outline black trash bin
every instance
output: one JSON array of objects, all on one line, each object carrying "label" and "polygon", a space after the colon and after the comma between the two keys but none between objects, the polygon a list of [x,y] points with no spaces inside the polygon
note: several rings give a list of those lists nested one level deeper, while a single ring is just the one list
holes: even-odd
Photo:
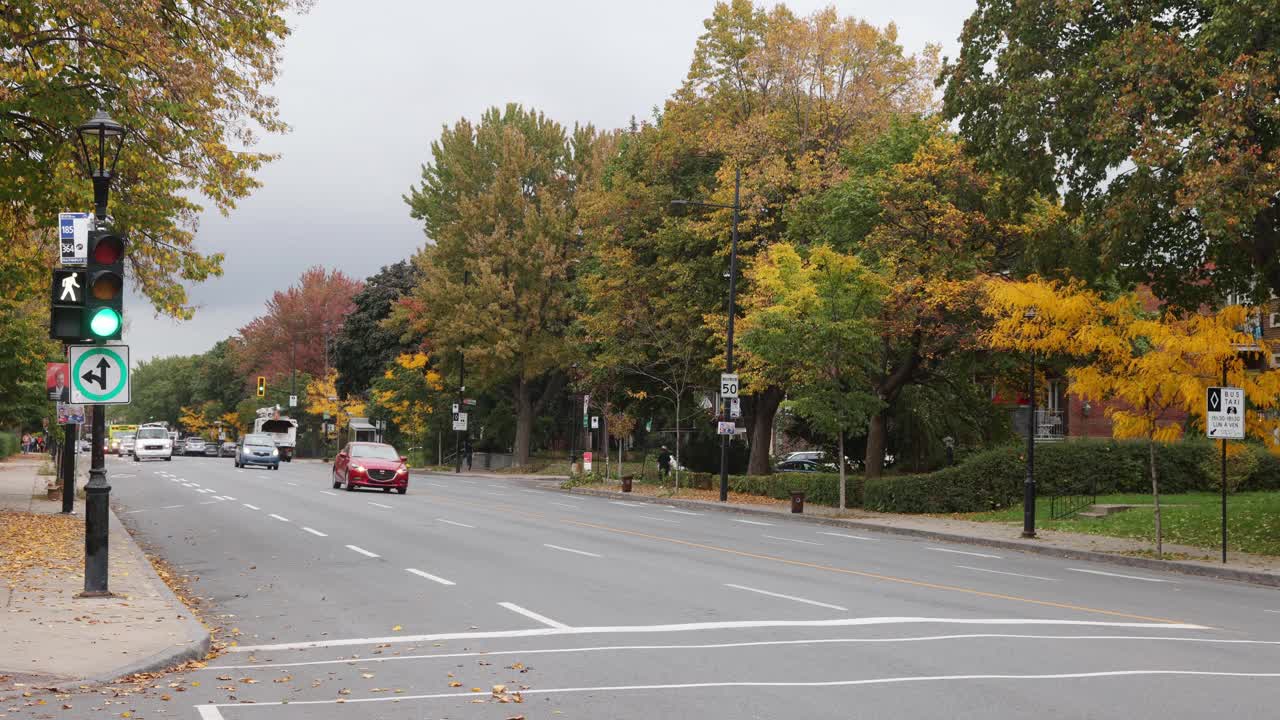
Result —
[{"label": "black trash bin", "polygon": [[805,494],[803,491],[791,491],[791,512],[796,514],[803,513]]},{"label": "black trash bin", "polygon": [[621,482],[622,492],[627,493],[632,492],[633,475],[623,475]]}]

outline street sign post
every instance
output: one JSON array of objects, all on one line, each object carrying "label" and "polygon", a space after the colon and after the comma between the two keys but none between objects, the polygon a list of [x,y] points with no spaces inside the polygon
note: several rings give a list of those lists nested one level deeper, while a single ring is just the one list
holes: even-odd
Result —
[{"label": "street sign post", "polygon": [[718,424],[717,433],[718,435],[731,436],[736,434],[736,423],[731,421],[727,422],[721,420]]},{"label": "street sign post", "polygon": [[453,415],[453,422],[452,427],[454,431],[460,431],[465,432],[468,428],[468,413],[456,412]]},{"label": "street sign post", "polygon": [[720,394],[722,398],[737,398],[739,395],[739,376],[735,373],[722,373],[720,383]]},{"label": "street sign post", "polygon": [[1208,387],[1206,391],[1206,434],[1211,439],[1245,439],[1245,419],[1244,392],[1242,388],[1234,387]]},{"label": "street sign post", "polygon": [[129,369],[129,347],[125,345],[68,345],[71,384],[70,401],[75,404],[129,404],[131,391],[131,375]]},{"label": "street sign post", "polygon": [[730,399],[729,417],[732,419],[737,419],[741,417],[741,409],[740,398],[734,397]]},{"label": "street sign post", "polygon": [[60,259],[63,267],[82,266],[87,265],[87,254],[88,235],[92,221],[90,213],[59,213]]}]

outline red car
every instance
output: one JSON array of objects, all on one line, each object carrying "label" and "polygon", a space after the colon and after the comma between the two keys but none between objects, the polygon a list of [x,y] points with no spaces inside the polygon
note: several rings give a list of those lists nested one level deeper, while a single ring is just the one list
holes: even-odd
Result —
[{"label": "red car", "polygon": [[399,455],[394,447],[383,443],[353,442],[344,447],[335,458],[332,479],[334,489],[344,486],[349,491],[353,491],[358,487],[379,488],[388,493],[394,488],[400,495],[407,492],[409,474],[406,457]]}]

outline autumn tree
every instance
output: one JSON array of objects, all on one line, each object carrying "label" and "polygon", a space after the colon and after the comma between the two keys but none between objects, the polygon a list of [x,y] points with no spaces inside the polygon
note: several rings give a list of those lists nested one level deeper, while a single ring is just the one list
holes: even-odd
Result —
[{"label": "autumn tree", "polygon": [[454,400],[445,395],[443,377],[432,365],[430,357],[421,352],[401,353],[385,366],[382,375],[374,380],[371,386],[370,416],[386,416],[399,434],[424,446],[430,433],[448,430],[450,417],[449,406]]},{"label": "autumn tree", "polygon": [[339,438],[349,425],[352,417],[365,417],[367,402],[358,398],[342,398],[336,394],[337,370],[331,369],[324,375],[311,379],[306,385],[304,406],[305,411],[320,418],[327,414],[336,427]]},{"label": "autumn tree", "polygon": [[329,271],[317,266],[303,272],[297,284],[273,294],[266,304],[266,312],[240,329],[237,356],[243,379],[264,375],[274,380],[288,378],[296,371],[318,378],[324,378],[332,365],[332,345],[343,325],[344,320],[354,309],[353,298],[362,288],[362,283],[337,270]]},{"label": "autumn tree", "polygon": [[882,401],[871,392],[878,354],[874,350],[880,341],[877,324],[888,288],[883,279],[853,256],[842,254],[827,246],[815,246],[806,260],[788,243],[778,243],[760,255],[749,272],[753,292],[744,299],[745,316],[741,328],[745,369],[757,364],[782,369],[793,409],[821,432],[837,438],[837,462],[839,466],[839,508],[846,508],[845,436],[850,431],[865,428],[870,417],[880,411]]},{"label": "autumn tree", "polygon": [[[1247,373],[1239,350],[1254,347],[1270,356],[1266,345],[1240,330],[1248,311],[1242,306],[1227,306],[1217,311],[1177,314],[1168,308],[1150,310],[1136,292],[1109,299],[1076,283],[1058,283],[1032,278],[1024,282],[989,282],[985,310],[995,321],[987,339],[993,348],[1071,357],[1076,363],[1067,371],[1071,391],[1092,402],[1105,403],[1115,438],[1141,438],[1147,440],[1149,473],[1152,489],[1157,556],[1163,554],[1159,481],[1155,459],[1155,444],[1175,441],[1182,435],[1185,415],[1196,417],[1204,427],[1206,388],[1221,384],[1224,371],[1229,384],[1243,388],[1249,403],[1246,413],[1246,430],[1279,453],[1273,434],[1280,423],[1273,415],[1280,402],[1280,373]],[[1028,309],[1035,309],[1034,319],[1027,320]]]},{"label": "autumn tree", "polygon": [[1050,197],[1062,193],[1065,207],[1079,219],[1106,261],[1125,281],[1149,283],[1158,297],[1192,309],[1237,291],[1264,300],[1269,292],[1280,292],[1280,149],[1280,37],[1274,30],[1277,19],[1274,0],[1156,0],[1149,2],[1022,2],[1015,0],[980,0],[962,32],[960,56],[944,68],[945,108],[974,152],[1018,181],[1010,190],[1033,190]]},{"label": "autumn tree", "polygon": [[399,334],[393,329],[383,327],[383,321],[389,317],[394,303],[402,296],[412,290],[418,279],[418,269],[410,261],[400,261],[384,267],[365,281],[363,288],[352,297],[353,310],[345,318],[333,343],[333,363],[339,372],[337,389],[342,395],[358,394],[367,391],[389,363],[410,350],[401,344]]},{"label": "autumn tree", "polygon": [[588,126],[570,131],[540,113],[514,104],[487,110],[476,124],[464,119],[445,129],[431,148],[431,161],[423,167],[422,180],[405,198],[413,217],[422,221],[430,242],[415,259],[423,278],[398,307],[396,325],[447,366],[455,367],[460,354],[465,360],[469,385],[508,388],[516,410],[514,453],[517,465],[528,463],[534,419],[549,400],[560,393],[572,348],[564,339],[574,312],[570,267],[581,259],[583,250],[576,220],[576,196],[579,185],[589,181],[596,133]]}]

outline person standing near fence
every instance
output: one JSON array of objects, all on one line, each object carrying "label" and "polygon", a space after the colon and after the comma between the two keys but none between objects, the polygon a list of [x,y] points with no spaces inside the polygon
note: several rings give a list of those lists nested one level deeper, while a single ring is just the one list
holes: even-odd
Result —
[{"label": "person standing near fence", "polygon": [[659,468],[660,479],[664,484],[671,470],[672,455],[665,445],[661,447],[657,460]]}]

